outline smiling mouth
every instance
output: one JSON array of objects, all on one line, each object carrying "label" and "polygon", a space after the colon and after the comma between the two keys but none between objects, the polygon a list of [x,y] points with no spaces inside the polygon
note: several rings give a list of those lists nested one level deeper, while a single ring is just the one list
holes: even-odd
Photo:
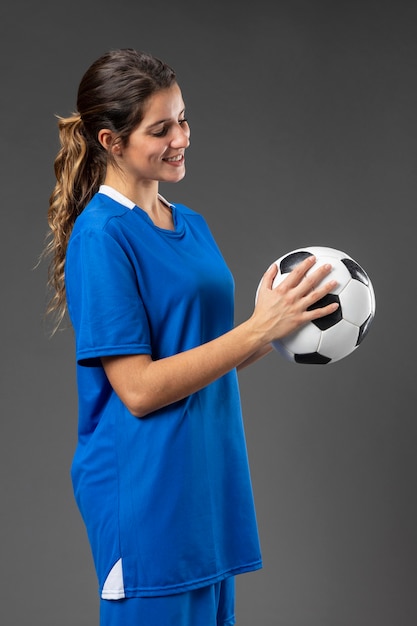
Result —
[{"label": "smiling mouth", "polygon": [[184,155],[176,155],[176,156],[164,158],[163,160],[167,162],[180,162],[184,159]]}]

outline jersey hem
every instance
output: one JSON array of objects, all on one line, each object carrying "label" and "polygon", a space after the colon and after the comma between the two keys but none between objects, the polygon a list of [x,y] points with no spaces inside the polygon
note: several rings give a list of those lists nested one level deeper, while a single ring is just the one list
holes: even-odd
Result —
[{"label": "jersey hem", "polygon": [[226,571],[218,575],[188,583],[184,583],[160,587],[139,587],[125,588],[125,598],[142,597],[149,597],[171,595],[190,591],[214,584],[232,576],[238,575],[261,569],[263,566],[262,560],[260,560],[250,564]]}]

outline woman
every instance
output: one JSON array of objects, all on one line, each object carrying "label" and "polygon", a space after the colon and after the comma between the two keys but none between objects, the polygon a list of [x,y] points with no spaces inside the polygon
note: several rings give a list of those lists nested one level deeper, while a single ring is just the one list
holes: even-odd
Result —
[{"label": "woman", "polygon": [[67,307],[75,331],[79,406],[79,437],[71,471],[75,496],[87,528],[99,583],[102,626],[231,626],[234,622],[234,575],[262,567],[242,421],[236,370],[269,353],[271,341],[287,334],[305,322],[334,312],[335,304],[313,310],[308,309],[334,287],[334,281],[322,284],[331,267],[327,266],[305,276],[315,260],[307,259],[276,290],[271,288],[277,269],[275,264],[265,273],[252,317],[233,328],[233,280],[203,218],[185,206],[165,200],[158,192],[159,181],[177,183],[185,176],[185,153],[191,137],[182,94],[173,70],[150,55],[127,49],[106,53],[88,68],[79,86],[76,115],[59,121],[61,149],[55,161],[56,186],[50,200],[49,221],[52,236],[47,250],[52,254],[50,280],[56,292],[50,307],[63,316]]}]

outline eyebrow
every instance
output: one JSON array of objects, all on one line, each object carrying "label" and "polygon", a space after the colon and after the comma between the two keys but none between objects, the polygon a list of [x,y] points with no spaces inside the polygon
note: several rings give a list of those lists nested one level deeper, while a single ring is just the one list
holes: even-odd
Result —
[{"label": "eyebrow", "polygon": [[[168,122],[171,122],[171,119],[169,118],[165,119],[163,119],[153,123],[146,127],[147,130],[151,129],[154,127],[164,124]],[[185,112],[185,106],[179,114],[179,116],[183,115]]]}]

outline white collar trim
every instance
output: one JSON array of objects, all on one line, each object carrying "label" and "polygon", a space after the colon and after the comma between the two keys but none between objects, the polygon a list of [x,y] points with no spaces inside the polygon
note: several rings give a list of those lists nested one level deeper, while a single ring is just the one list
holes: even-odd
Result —
[{"label": "white collar trim", "polygon": [[[112,187],[104,184],[99,186],[99,193],[106,195],[114,200],[130,209],[132,209],[136,206],[135,203],[122,194]],[[166,200],[162,195],[158,193],[158,198],[166,205],[170,208],[174,206]]]}]

